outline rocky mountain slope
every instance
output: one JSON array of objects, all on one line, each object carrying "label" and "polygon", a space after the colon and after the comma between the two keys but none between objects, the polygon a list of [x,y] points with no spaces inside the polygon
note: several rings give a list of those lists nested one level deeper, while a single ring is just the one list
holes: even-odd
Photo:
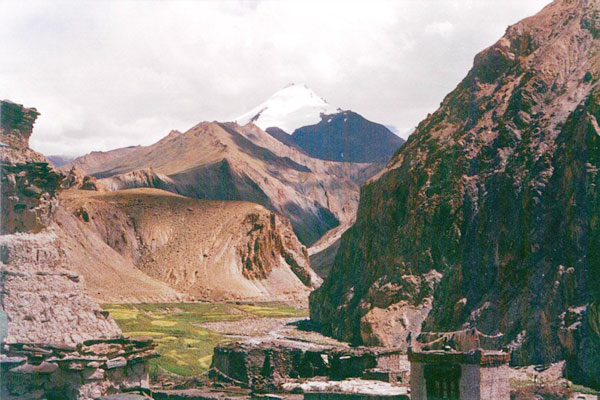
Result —
[{"label": "rocky mountain slope", "polygon": [[[309,291],[320,284],[320,279],[310,268],[306,248],[298,242],[288,221],[257,204],[233,201],[209,201],[193,199],[156,189],[132,189],[106,193],[83,190],[67,190],[60,195],[61,206],[56,216],[56,224],[66,252],[71,258],[77,272],[82,275],[95,296],[108,301],[146,301],[160,296],[171,297],[176,289],[180,298],[199,300],[236,300],[281,301],[305,305]],[[143,280],[135,279],[136,285],[132,285],[132,275],[147,275]],[[158,281],[168,288],[159,287]]]},{"label": "rocky mountain slope", "polygon": [[443,100],[440,108],[420,124],[413,135],[379,175],[362,188],[357,221],[343,236],[333,269],[321,288],[311,295],[311,317],[336,337],[359,343],[406,346],[407,337],[422,331],[446,331],[473,326],[488,334],[503,334],[503,343],[512,349],[512,363],[545,363],[566,358],[568,376],[577,381],[600,388],[600,335],[598,316],[600,291],[600,229],[597,220],[600,210],[600,127],[597,120],[600,116],[600,3],[596,0],[557,0],[539,13],[510,27],[502,39],[476,56],[473,67],[461,84]]},{"label": "rocky mountain slope", "polygon": [[[53,239],[39,244],[36,251],[41,252],[50,243],[61,250],[62,257],[69,260],[69,269],[83,278],[84,286],[97,299],[108,302],[144,302],[190,300],[239,300],[284,301],[306,306],[309,291],[320,284],[321,279],[310,269],[307,249],[298,242],[288,220],[257,204],[237,201],[210,201],[193,199],[156,189],[119,190],[124,188],[142,186],[174,188],[175,181],[150,169],[136,170],[106,179],[96,180],[74,166],[66,176],[53,168],[44,156],[29,149],[28,142],[38,111],[8,102],[2,102],[2,233],[47,231]],[[97,165],[101,157],[115,158],[126,156],[140,146],[111,152],[107,155],[93,154],[86,158],[86,167]],[[171,141],[184,135],[174,131],[160,143]],[[258,129],[269,140],[276,140]]]},{"label": "rocky mountain slope", "polygon": [[341,163],[318,160],[282,143],[252,124],[241,126],[234,123],[217,123],[203,122],[183,134],[175,131],[151,146],[120,149],[109,152],[95,152],[77,159],[63,167],[66,172],[74,165],[85,173],[101,178],[103,187],[113,190],[138,187],[155,187],[194,198],[217,200],[243,200],[261,204],[269,209],[289,218],[298,237],[304,244],[310,245],[331,228],[345,223],[354,217],[358,202],[359,186],[380,169],[382,164]]},{"label": "rocky mountain slope", "polygon": [[295,143],[308,154],[316,158],[334,161],[357,162],[374,162],[379,161],[386,162],[401,146],[405,141],[384,126],[370,121],[353,111],[342,111],[334,114],[323,115],[319,123],[298,128],[293,132],[292,137]]}]

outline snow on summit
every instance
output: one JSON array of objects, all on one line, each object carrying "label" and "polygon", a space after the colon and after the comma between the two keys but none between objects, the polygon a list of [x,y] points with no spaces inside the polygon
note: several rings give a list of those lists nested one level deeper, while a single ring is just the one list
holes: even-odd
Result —
[{"label": "snow on summit", "polygon": [[321,114],[332,114],[341,111],[340,109],[330,105],[322,98],[305,85],[295,84],[291,84],[272,95],[268,100],[235,119],[236,122],[242,125],[252,122],[259,127],[264,130],[271,127],[277,127],[289,134],[293,133],[296,129],[304,126],[317,124],[321,119]]}]

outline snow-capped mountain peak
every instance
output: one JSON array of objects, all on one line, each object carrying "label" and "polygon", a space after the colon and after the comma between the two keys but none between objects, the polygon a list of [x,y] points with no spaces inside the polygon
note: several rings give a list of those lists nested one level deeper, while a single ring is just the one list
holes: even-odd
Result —
[{"label": "snow-capped mountain peak", "polygon": [[304,84],[291,84],[273,94],[268,100],[235,119],[236,122],[242,125],[252,122],[264,130],[271,127],[277,127],[289,134],[293,133],[296,129],[304,126],[318,124],[321,119],[321,114],[332,114],[341,111],[340,109],[330,105],[321,97]]}]

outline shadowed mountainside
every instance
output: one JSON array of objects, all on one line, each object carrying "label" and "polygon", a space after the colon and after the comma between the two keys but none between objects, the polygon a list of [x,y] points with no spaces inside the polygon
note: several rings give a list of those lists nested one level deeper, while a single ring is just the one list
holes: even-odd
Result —
[{"label": "shadowed mountainside", "polygon": [[600,229],[597,219],[600,212],[599,184],[600,152],[600,92],[597,85],[600,74],[600,6],[598,1],[557,0],[536,15],[509,27],[504,37],[475,57],[473,68],[455,90],[445,98],[439,109],[424,121],[382,172],[363,188],[356,224],[344,234],[330,277],[311,296],[311,317],[336,337],[366,344],[406,346],[407,336],[422,331],[448,331],[473,326],[488,334],[504,334],[504,343],[511,348],[513,364],[546,363],[567,358],[567,374],[576,381],[600,387],[600,335],[598,315],[600,300]]},{"label": "shadowed mountainside", "polygon": [[321,120],[318,124],[302,127],[295,130],[292,135],[293,141],[308,154],[319,159],[343,162],[386,162],[402,145],[405,141],[394,134],[385,126],[369,121],[357,113],[350,111],[344,111],[329,115],[322,115]]}]

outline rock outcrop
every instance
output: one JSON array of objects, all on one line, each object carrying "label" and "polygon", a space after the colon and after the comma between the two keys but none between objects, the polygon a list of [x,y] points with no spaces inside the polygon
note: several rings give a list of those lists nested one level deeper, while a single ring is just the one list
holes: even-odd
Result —
[{"label": "rock outcrop", "polygon": [[59,189],[62,178],[62,174],[51,166],[45,157],[29,148],[29,138],[32,132],[34,122],[39,114],[34,108],[29,109],[6,100],[0,102],[0,173],[1,205],[0,234],[19,232],[37,232],[50,223],[52,214],[56,208],[55,194]]},{"label": "rock outcrop", "polygon": [[357,222],[343,237],[333,269],[321,288],[311,295],[311,317],[338,338],[369,344],[396,344],[421,331],[444,331],[473,326],[488,334],[503,334],[504,344],[511,348],[513,364],[547,363],[566,358],[570,378],[585,384],[600,386],[600,337],[593,328],[600,291],[600,229],[596,221],[600,208],[599,181],[600,155],[600,92],[597,81],[600,76],[600,3],[596,0],[557,0],[535,16],[509,27],[504,37],[475,57],[473,68],[437,111],[420,123],[415,133],[378,176],[362,188]]},{"label": "rock outcrop", "polygon": [[4,399],[91,399],[129,387],[149,387],[147,359],[156,355],[151,339],[131,340],[125,339],[115,322],[85,292],[81,277],[76,274],[63,248],[63,243],[52,226],[57,210],[57,198],[64,176],[52,168],[45,158],[29,148],[28,141],[37,112],[4,100],[0,104],[1,120],[2,226],[0,241],[0,397]]}]

